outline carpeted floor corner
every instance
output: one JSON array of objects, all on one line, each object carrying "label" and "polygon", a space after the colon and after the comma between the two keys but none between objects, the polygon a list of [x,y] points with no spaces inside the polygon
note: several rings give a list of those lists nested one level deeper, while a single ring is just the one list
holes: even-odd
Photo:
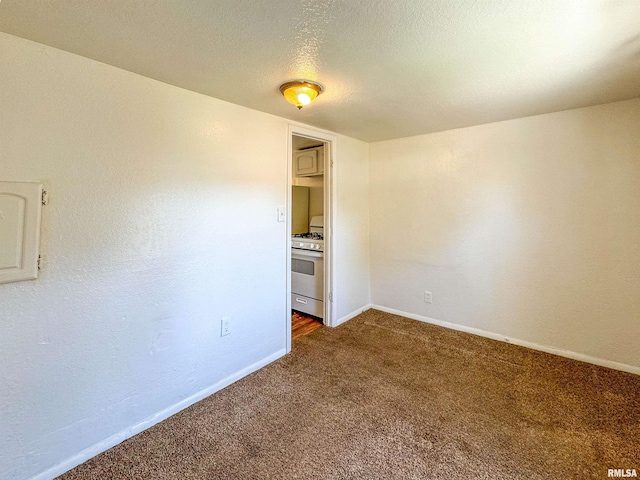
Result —
[{"label": "carpeted floor corner", "polygon": [[640,473],[640,377],[410,320],[371,309],[336,329],[323,328],[295,342],[292,353],[63,475],[62,480],[97,479],[528,479],[605,479],[609,468],[636,468]]}]

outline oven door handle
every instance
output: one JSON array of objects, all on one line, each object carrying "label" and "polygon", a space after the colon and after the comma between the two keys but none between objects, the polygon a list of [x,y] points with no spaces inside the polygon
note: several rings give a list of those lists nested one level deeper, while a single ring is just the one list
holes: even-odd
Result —
[{"label": "oven door handle", "polygon": [[[316,258],[323,258],[324,255],[323,252],[319,252],[292,248],[292,257],[303,260],[307,259],[311,257]],[[305,252],[303,253],[300,252]]]}]

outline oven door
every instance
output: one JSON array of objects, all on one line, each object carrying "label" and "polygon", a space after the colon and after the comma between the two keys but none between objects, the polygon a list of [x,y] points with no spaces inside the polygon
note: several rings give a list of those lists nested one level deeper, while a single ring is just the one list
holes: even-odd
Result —
[{"label": "oven door", "polygon": [[324,285],[324,266],[323,253],[292,248],[291,278],[291,292],[300,295],[323,301]]}]

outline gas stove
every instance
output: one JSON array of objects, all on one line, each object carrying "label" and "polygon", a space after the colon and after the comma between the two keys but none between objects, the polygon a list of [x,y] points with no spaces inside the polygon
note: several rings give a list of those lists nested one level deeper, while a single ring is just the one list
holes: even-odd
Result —
[{"label": "gas stove", "polygon": [[322,233],[314,232],[308,232],[306,233],[294,234],[293,233],[292,238],[299,238],[313,240],[323,240],[323,235]]},{"label": "gas stove", "polygon": [[[324,220],[324,216],[313,216],[309,225],[309,231],[305,233],[292,234],[291,247],[301,253],[304,251],[324,252],[324,241],[323,236]],[[316,253],[314,256],[318,256]]]},{"label": "gas stove", "polygon": [[293,234],[291,238],[291,305],[293,310],[297,310],[320,318],[324,318],[324,239],[323,235],[324,223],[323,216],[316,216],[311,219],[308,233]]},{"label": "gas stove", "polygon": [[292,235],[291,247],[295,249],[323,252],[324,250],[324,245],[323,234],[313,232],[311,233],[296,234]]}]

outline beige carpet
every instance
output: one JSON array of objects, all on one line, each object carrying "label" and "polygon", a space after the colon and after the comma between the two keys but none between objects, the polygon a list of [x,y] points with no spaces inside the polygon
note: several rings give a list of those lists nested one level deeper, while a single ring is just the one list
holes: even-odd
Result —
[{"label": "beige carpet", "polygon": [[608,468],[635,468],[640,473],[640,377],[606,369],[422,323],[372,310],[336,329],[324,328],[296,341],[291,354],[61,476],[64,480],[83,479],[567,479],[606,479]]}]

